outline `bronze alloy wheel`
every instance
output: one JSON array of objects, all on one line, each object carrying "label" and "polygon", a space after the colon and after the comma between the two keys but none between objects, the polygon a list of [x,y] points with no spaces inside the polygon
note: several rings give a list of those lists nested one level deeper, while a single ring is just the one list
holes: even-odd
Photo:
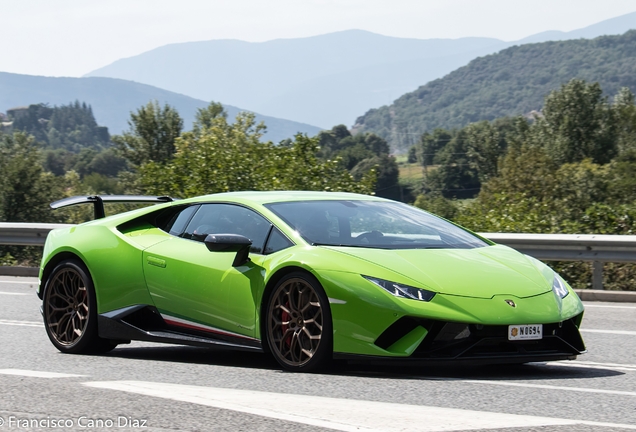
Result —
[{"label": "bronze alloy wheel", "polygon": [[45,301],[46,313],[46,324],[53,338],[60,344],[64,346],[72,346],[78,342],[86,330],[90,310],[86,284],[81,275],[76,269],[68,267],[56,272],[49,284]]},{"label": "bronze alloy wheel", "polygon": [[323,365],[331,350],[331,319],[326,296],[317,282],[302,274],[293,274],[280,281],[270,298],[267,319],[268,339],[270,348],[276,359],[285,369],[296,370],[314,370]]},{"label": "bronze alloy wheel", "polygon": [[97,309],[94,289],[90,274],[82,262],[75,260],[66,260],[57,265],[46,280],[43,304],[44,321],[47,333],[53,344],[61,351],[67,353],[96,353],[110,351],[116,346],[116,342],[100,338],[97,329]]}]

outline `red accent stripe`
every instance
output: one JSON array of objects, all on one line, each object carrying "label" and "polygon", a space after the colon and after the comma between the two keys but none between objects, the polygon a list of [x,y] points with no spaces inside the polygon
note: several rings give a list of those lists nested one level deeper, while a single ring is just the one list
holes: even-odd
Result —
[{"label": "red accent stripe", "polygon": [[210,328],[194,325],[196,324],[188,324],[172,320],[162,315],[165,322],[171,325],[195,330],[200,331],[227,336],[240,338],[250,340],[258,340],[247,336],[222,331],[220,330],[214,330]]}]

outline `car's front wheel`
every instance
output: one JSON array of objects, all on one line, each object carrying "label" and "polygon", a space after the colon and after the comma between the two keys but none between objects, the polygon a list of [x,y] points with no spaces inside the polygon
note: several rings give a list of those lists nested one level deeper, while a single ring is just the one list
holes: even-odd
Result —
[{"label": "car's front wheel", "polygon": [[84,264],[77,260],[65,260],[57,265],[46,280],[44,286],[43,309],[44,323],[48,337],[57,349],[65,353],[89,353],[106,352],[111,350],[117,345],[110,341],[99,337],[97,329],[97,307],[93,282]]},{"label": "car's front wheel", "polygon": [[330,363],[333,355],[333,337],[332,322],[328,299],[321,285],[312,275],[301,272],[294,272],[282,278],[276,285],[269,298],[266,316],[267,324],[267,339],[271,353],[277,361],[284,369],[292,371],[309,372],[325,369]]}]

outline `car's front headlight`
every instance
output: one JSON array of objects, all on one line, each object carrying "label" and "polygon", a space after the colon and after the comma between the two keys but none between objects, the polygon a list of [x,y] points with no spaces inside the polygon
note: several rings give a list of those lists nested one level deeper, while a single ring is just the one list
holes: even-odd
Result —
[{"label": "car's front headlight", "polygon": [[569,291],[564,280],[557,274],[555,273],[553,281],[552,289],[556,296],[561,299],[565,298],[569,293]]},{"label": "car's front headlight", "polygon": [[397,297],[424,301],[428,302],[437,294],[434,292],[414,287],[373,277],[362,275],[366,279]]}]

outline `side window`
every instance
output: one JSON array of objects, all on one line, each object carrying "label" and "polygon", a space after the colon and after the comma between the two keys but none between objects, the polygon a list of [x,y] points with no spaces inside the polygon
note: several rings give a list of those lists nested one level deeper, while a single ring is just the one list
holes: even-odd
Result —
[{"label": "side window", "polygon": [[229,204],[203,204],[196,213],[185,230],[183,237],[198,241],[202,241],[206,238],[208,234],[238,234],[249,238],[252,242],[251,252],[256,253],[263,253],[264,244],[271,225],[267,220],[252,210],[246,208],[241,206]]},{"label": "side window", "polygon": [[199,205],[191,205],[193,206],[171,208],[157,216],[155,222],[156,226],[162,230],[167,232],[172,235],[178,236],[182,234],[187,223],[189,222],[193,215],[199,207]]},{"label": "side window", "polygon": [[271,233],[267,241],[264,254],[270,254],[284,249],[289,247],[294,244],[286,237],[276,228],[273,228]]}]

